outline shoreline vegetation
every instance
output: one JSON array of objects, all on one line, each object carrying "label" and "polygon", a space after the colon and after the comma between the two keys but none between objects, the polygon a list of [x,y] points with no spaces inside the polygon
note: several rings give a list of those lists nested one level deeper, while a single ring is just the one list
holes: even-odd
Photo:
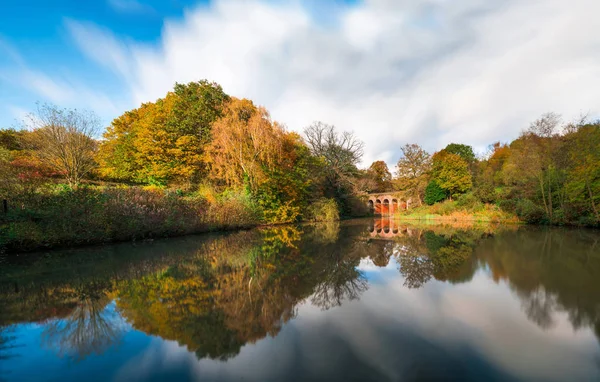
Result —
[{"label": "shoreline vegetation", "polygon": [[[29,209],[12,208],[4,217],[5,225],[2,230],[0,253],[13,253],[117,243],[131,241],[142,241],[204,233],[234,231],[285,224],[290,222],[266,222],[261,210],[244,193],[231,193],[215,195],[183,194],[154,187],[109,187],[80,185],[76,190],[61,184],[56,184],[43,192],[39,191],[17,201]],[[337,204],[324,200],[316,202],[311,211],[324,217],[307,220],[313,222],[339,220]]]},{"label": "shoreline vegetation", "polygon": [[454,201],[447,200],[442,203],[435,204],[431,206],[426,205],[393,214],[393,218],[400,221],[420,221],[449,222],[465,222],[501,224],[526,224],[516,214],[503,211],[500,207],[490,204],[479,204],[475,206],[465,207]]},{"label": "shoreline vegetation", "polygon": [[239,99],[225,93],[219,84],[203,80],[175,86],[165,97],[119,115],[105,129],[94,112],[64,109],[52,105],[40,104],[19,129],[0,129],[0,253],[12,253],[42,249],[128,241],[308,221],[327,221],[368,216],[367,197],[368,193],[400,192],[412,210],[395,215],[400,219],[452,221],[465,220],[534,224],[600,227],[600,122],[584,120],[564,124],[556,114],[543,114],[510,143],[493,143],[486,153],[476,156],[471,146],[452,142],[432,155],[415,143],[399,147],[401,155],[392,173],[384,161],[375,161],[367,168],[360,168],[365,144],[352,133],[321,122],[314,122],[299,134],[272,120],[267,110],[246,99]]}]

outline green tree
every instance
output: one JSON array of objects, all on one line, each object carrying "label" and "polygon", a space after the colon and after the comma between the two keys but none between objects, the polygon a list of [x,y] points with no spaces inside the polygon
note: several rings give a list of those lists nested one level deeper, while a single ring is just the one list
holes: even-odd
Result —
[{"label": "green tree", "polygon": [[569,170],[567,184],[567,190],[570,200],[575,203],[581,203],[588,204],[588,208],[594,216],[597,222],[600,222],[599,203],[600,205],[600,122],[592,124],[587,124],[577,127],[576,131],[567,135],[569,163]]},{"label": "green tree", "polygon": [[421,205],[429,178],[429,173],[431,170],[431,156],[417,144],[407,144],[401,148],[402,155],[397,164],[397,183],[400,189],[408,191],[411,196],[417,199],[420,205]]},{"label": "green tree", "polygon": [[147,103],[134,110],[127,112],[114,120],[106,132],[98,154],[99,171],[102,176],[115,179],[165,184],[175,182],[196,183],[206,176],[207,169],[205,151],[207,145],[210,141],[212,124],[222,116],[224,104],[230,99],[218,84],[200,81],[187,84],[176,84],[174,91],[153,103]]},{"label": "green tree", "polygon": [[222,116],[223,106],[228,102],[230,98],[223,90],[219,84],[202,80],[197,82],[191,82],[187,84],[176,83],[174,90],[176,97],[172,108],[170,117],[167,122],[167,129],[179,136],[187,135],[197,137],[202,145],[207,144],[210,140],[211,124]]},{"label": "green tree", "polygon": [[469,165],[475,162],[475,155],[471,146],[463,144],[451,143],[444,148],[444,152],[445,151],[449,153],[458,155]]},{"label": "green tree", "polygon": [[428,184],[425,190],[424,200],[426,204],[431,205],[435,204],[435,203],[446,199],[447,195],[446,191],[440,187],[438,183],[434,179],[428,183]]},{"label": "green tree", "polygon": [[432,156],[433,162],[432,177],[437,183],[443,189],[448,193],[450,197],[464,193],[472,187],[472,177],[467,164],[459,155],[449,153],[442,150]]}]

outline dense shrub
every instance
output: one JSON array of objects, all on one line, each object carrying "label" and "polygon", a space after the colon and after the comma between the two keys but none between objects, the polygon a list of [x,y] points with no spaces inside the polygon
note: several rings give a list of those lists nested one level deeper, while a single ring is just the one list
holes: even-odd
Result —
[{"label": "dense shrub", "polygon": [[447,195],[446,191],[440,187],[438,183],[434,181],[430,181],[426,188],[425,193],[424,201],[429,205],[433,205],[433,204],[446,199]]},{"label": "dense shrub", "polygon": [[586,216],[583,216],[579,218],[577,223],[582,226],[592,227],[596,227],[600,228],[600,221],[597,220],[594,216],[590,215]]},{"label": "dense shrub", "polygon": [[347,199],[346,205],[348,206],[348,210],[343,217],[359,218],[357,217],[365,217],[370,215],[370,211],[367,204],[366,200],[364,200],[358,197],[354,196]]},{"label": "dense shrub", "polygon": [[210,203],[208,209],[206,217],[206,221],[211,229],[225,229],[249,227],[261,223],[261,212],[258,208],[252,201],[249,195],[242,192],[228,192],[219,196],[214,203]]},{"label": "dense shrub", "polygon": [[444,201],[444,202],[437,205],[438,209],[438,213],[441,215],[448,215],[456,211],[457,209],[457,203],[453,201],[449,200]]},{"label": "dense shrub", "polygon": [[9,213],[0,217],[0,247],[9,250],[30,250],[34,248],[74,245],[170,236],[216,229],[226,229],[252,226],[260,223],[260,213],[246,195],[231,193],[219,196],[212,204],[200,195],[182,196],[180,192],[157,188],[123,187],[114,188],[94,187],[84,187],[74,190],[59,185],[46,188],[37,192],[15,195],[11,200]]},{"label": "dense shrub", "polygon": [[496,200],[496,192],[494,187],[492,183],[488,182],[483,182],[477,186],[474,190],[474,196],[484,203],[494,203]]},{"label": "dense shrub", "polygon": [[545,218],[545,213],[543,209],[528,199],[521,199],[516,202],[515,211],[518,217],[524,221],[531,224],[539,224],[544,222]]},{"label": "dense shrub", "polygon": [[321,198],[310,204],[308,208],[307,215],[309,216],[309,220],[316,221],[335,221],[339,220],[339,209],[335,199]]},{"label": "dense shrub", "polygon": [[480,203],[479,199],[472,193],[468,193],[461,195],[456,199],[456,203],[458,207],[473,209],[476,205]]},{"label": "dense shrub", "polygon": [[515,199],[504,199],[506,200],[501,200],[497,202],[498,207],[499,207],[504,211],[510,213],[515,213],[517,208],[517,200]]}]

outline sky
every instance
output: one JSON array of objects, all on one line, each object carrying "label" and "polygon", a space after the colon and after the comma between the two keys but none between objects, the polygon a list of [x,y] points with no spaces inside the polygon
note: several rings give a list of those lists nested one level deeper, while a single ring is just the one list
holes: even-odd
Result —
[{"label": "sky", "polygon": [[399,158],[402,144],[417,143],[432,152],[452,142],[471,144],[481,154],[493,141],[509,142],[541,114],[552,110],[569,122],[587,114],[590,118],[600,117],[600,35],[597,30],[600,1],[596,0],[290,0],[156,0],[152,1],[132,0],[5,0],[0,3],[0,127],[15,126],[40,103],[95,111],[107,127],[112,119],[142,103],[163,97],[176,83],[206,79],[220,83],[229,95],[250,99],[268,109],[275,120],[298,132],[316,120],[332,124],[341,130],[352,131],[366,144],[363,165],[381,158],[392,166]]}]

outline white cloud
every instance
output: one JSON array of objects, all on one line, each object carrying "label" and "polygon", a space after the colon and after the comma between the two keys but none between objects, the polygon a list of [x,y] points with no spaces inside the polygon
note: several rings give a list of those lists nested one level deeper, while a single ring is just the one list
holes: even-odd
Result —
[{"label": "white cloud", "polygon": [[298,131],[314,120],[322,120],[346,130],[354,130],[367,144],[365,164],[380,157],[391,164],[396,162],[401,144],[416,142],[433,151],[450,142],[465,142],[480,150],[493,141],[513,139],[528,122],[547,111],[555,111],[570,119],[582,113],[599,114],[600,76],[600,36],[596,31],[596,15],[600,13],[600,3],[596,0],[508,0],[493,2],[482,0],[430,0],[416,1],[366,0],[357,6],[336,8],[336,13],[325,22],[317,22],[302,3],[216,0],[211,5],[189,10],[182,20],[165,22],[160,44],[152,45],[124,41],[97,27],[72,21],[67,22],[68,28],[83,52],[97,62],[108,66],[123,78],[136,103],[162,97],[176,83],[206,78],[218,82],[232,95],[250,98],[270,109],[274,117]]},{"label": "white cloud", "polygon": [[89,89],[88,87],[69,78],[52,78],[41,72],[22,68],[14,77],[23,87],[40,96],[43,101],[52,103],[60,107],[78,107],[92,110],[101,115],[113,115],[122,112],[116,105],[116,103],[106,94]]},{"label": "white cloud", "polygon": [[[23,90],[34,95],[34,101],[47,102],[61,107],[89,109],[95,111],[106,122],[123,112],[123,96],[109,95],[92,87],[71,73],[68,66],[63,70],[56,72],[51,76],[42,70],[32,68],[26,60],[13,45],[5,41],[0,40],[0,53],[4,53],[4,62],[0,61],[0,84],[4,87],[0,89],[9,92],[12,88],[17,93]],[[16,118],[17,124],[23,120],[25,115],[32,111],[34,107],[33,102],[26,105],[18,104],[10,104],[5,106],[6,111]],[[97,39],[97,33],[93,36]]]}]

